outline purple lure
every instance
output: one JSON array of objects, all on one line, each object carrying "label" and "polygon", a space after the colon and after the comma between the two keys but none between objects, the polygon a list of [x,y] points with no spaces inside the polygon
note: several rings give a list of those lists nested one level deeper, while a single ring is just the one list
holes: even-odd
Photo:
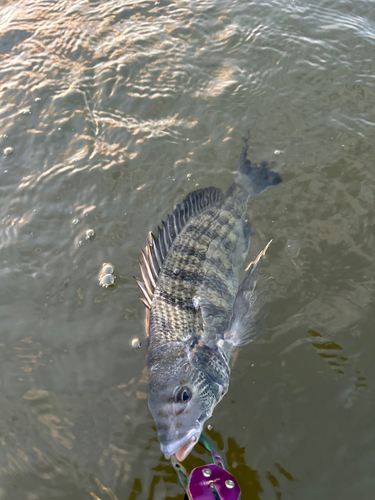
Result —
[{"label": "purple lure", "polygon": [[236,480],[229,472],[225,470],[222,458],[218,452],[213,448],[203,436],[201,436],[199,442],[211,453],[214,463],[207,465],[195,468],[189,476],[186,470],[174,456],[171,459],[172,464],[183,487],[187,495],[189,500],[240,500],[241,496],[241,490]]}]

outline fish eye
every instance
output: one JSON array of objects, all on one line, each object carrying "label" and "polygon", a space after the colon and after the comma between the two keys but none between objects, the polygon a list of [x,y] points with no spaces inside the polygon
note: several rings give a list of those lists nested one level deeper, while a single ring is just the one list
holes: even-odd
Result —
[{"label": "fish eye", "polygon": [[177,403],[187,403],[191,398],[192,397],[192,393],[189,387],[185,386],[181,386],[176,388],[174,395],[174,401]]}]

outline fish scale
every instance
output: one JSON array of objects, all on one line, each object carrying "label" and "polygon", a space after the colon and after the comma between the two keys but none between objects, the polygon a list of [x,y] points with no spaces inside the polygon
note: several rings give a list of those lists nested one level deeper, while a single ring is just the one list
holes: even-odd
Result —
[{"label": "fish scale", "polygon": [[162,451],[167,458],[174,453],[179,461],[188,454],[198,439],[204,422],[210,417],[214,408],[228,390],[230,371],[229,364],[234,347],[248,342],[254,337],[266,295],[257,293],[255,287],[260,267],[268,245],[248,267],[239,287],[238,271],[247,255],[250,236],[250,226],[246,218],[247,202],[249,196],[281,182],[281,177],[264,163],[259,166],[253,164],[246,158],[247,146],[245,146],[239,160],[232,185],[225,194],[213,187],[198,190],[188,194],[182,204],[177,205],[158,229],[157,237],[151,233],[139,265],[142,281],[136,280],[143,296],[141,300],[146,307],[147,361],[149,372],[149,407],[155,420]]},{"label": "fish scale", "polygon": [[[229,277],[233,276],[233,267],[229,257],[230,253],[221,253],[220,267],[214,266],[210,258],[214,258],[216,252],[210,252],[210,246],[215,242],[221,244],[226,243],[225,248],[229,249],[233,243],[227,239],[237,220],[226,211],[220,205],[214,210],[208,210],[208,214],[204,212],[191,221],[176,239],[160,273],[155,291],[150,314],[149,327],[150,345],[155,346],[166,341],[190,341],[193,335],[192,326],[197,324],[197,317],[201,310],[193,304],[195,294],[198,292],[201,301],[208,297],[210,302],[229,311],[233,303],[235,295],[235,284],[231,283]],[[167,333],[160,332],[160,316],[170,325]],[[189,280],[179,278],[179,268],[191,274]],[[195,330],[194,334],[204,337],[204,326],[202,331]],[[222,298],[222,289],[228,290],[230,284],[230,291]],[[198,323],[203,326],[204,321]],[[157,332],[154,338],[153,332]],[[226,314],[225,319],[229,321]]]}]

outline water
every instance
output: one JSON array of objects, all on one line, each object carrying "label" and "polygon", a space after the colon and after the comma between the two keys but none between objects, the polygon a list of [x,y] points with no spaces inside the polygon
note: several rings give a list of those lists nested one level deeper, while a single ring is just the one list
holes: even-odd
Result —
[{"label": "water", "polygon": [[[232,373],[229,393],[216,409],[205,434],[221,450],[246,499],[374,499],[375,492],[374,362],[373,306],[374,302],[375,16],[372,1],[307,0],[268,2],[214,1],[18,1],[1,0],[0,24],[0,215],[1,284],[0,293],[0,500],[184,499],[170,464],[162,458],[147,403],[147,377],[145,369],[144,308],[132,276],[138,273],[137,260],[148,233],[191,189],[213,185],[225,189],[230,183],[246,129],[251,128],[251,160],[274,160],[285,182],[249,201],[249,213],[254,232],[249,260],[273,238],[263,273],[273,277],[271,308],[261,339],[241,349]],[[106,261],[115,265],[116,282],[108,288],[99,287],[99,274]],[[208,458],[198,449],[187,462],[188,467],[200,465]],[[143,347],[134,350],[132,341],[139,338]],[[95,237],[85,238],[91,229]]]}]

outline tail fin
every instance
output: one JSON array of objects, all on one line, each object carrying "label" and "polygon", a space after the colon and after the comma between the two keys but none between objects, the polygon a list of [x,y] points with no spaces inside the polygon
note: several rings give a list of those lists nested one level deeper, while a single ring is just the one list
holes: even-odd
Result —
[{"label": "tail fin", "polygon": [[247,137],[242,138],[246,141],[237,164],[237,168],[235,178],[235,184],[244,189],[250,194],[257,194],[264,190],[270,186],[276,185],[282,182],[281,176],[276,172],[266,167],[270,164],[267,162],[263,162],[259,165],[250,162],[247,157],[249,133],[248,130]]},{"label": "tail fin", "polygon": [[229,327],[229,331],[224,335],[224,339],[237,346],[244,345],[248,343],[256,337],[258,333],[257,328],[258,323],[264,319],[268,312],[268,307],[269,300],[267,287],[260,290],[255,290],[256,284],[259,276],[260,268],[265,256],[265,254],[272,240],[266,246],[263,251],[260,252],[255,261],[251,262],[247,268],[243,279],[239,287],[234,303],[232,316]]}]

